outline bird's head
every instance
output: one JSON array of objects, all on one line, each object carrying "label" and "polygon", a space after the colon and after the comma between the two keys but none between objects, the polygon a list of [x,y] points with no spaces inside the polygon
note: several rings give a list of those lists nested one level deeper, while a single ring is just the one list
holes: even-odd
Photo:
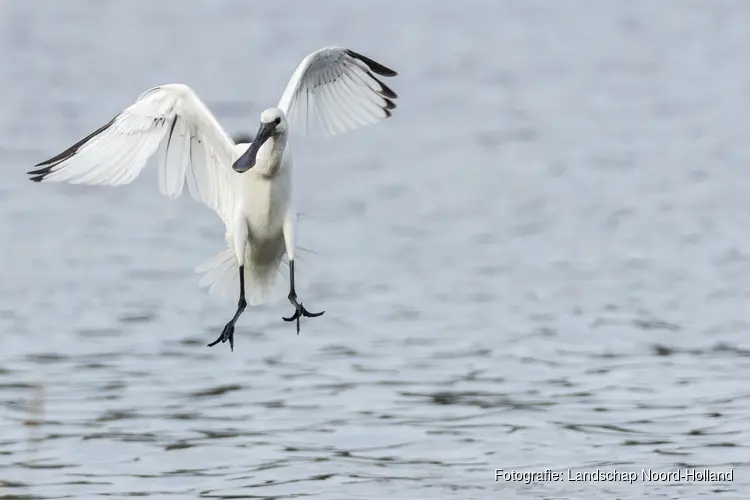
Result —
[{"label": "bird's head", "polygon": [[285,114],[280,108],[269,108],[262,112],[260,119],[260,126],[252,142],[246,151],[233,163],[232,167],[236,172],[241,173],[245,172],[255,165],[258,153],[262,145],[269,139],[278,137],[287,133],[288,126]]}]

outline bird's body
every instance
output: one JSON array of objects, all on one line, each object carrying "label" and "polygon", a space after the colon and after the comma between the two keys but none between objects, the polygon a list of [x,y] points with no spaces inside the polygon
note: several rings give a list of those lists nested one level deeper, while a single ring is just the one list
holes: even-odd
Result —
[{"label": "bird's body", "polygon": [[262,112],[259,131],[250,144],[235,144],[195,93],[185,84],[172,84],[155,87],[141,94],[136,102],[99,129],[58,155],[37,165],[37,169],[29,173],[32,181],[55,181],[107,185],[127,184],[135,179],[151,157],[158,158],[160,192],[172,198],[180,195],[186,182],[193,197],[213,209],[225,223],[227,249],[197,267],[196,271],[204,274],[200,285],[209,286],[212,293],[225,296],[240,291],[237,312],[214,343],[229,341],[233,347],[234,325],[248,304],[255,305],[273,298],[283,257],[288,258],[290,286],[288,297],[296,311],[287,321],[297,321],[297,333],[301,316],[315,317],[323,313],[310,313],[298,302],[294,284],[296,214],[292,201],[292,158],[289,142],[290,127],[306,133],[311,118],[316,117],[325,134],[332,135],[378,121],[391,115],[396,94],[374,75],[395,76],[395,72],[360,54],[338,47],[328,47],[309,54],[297,67],[277,107]]},{"label": "bird's body", "polygon": [[[244,269],[248,305],[255,305],[274,300],[278,294],[276,287],[279,266],[285,253],[294,252],[294,247],[287,250],[283,231],[285,223],[293,225],[296,215],[292,202],[291,156],[288,149],[281,161],[270,163],[267,169],[251,170],[243,174],[238,174],[239,180],[237,185],[238,199],[233,215],[226,225],[226,243],[233,259],[229,259],[229,264],[240,263],[244,254]],[[225,284],[218,292],[223,295],[232,296],[236,295],[237,266],[232,265],[228,273],[231,284]],[[246,150],[249,144],[238,145],[238,156]],[[211,283],[217,283],[217,280],[206,280]]]}]

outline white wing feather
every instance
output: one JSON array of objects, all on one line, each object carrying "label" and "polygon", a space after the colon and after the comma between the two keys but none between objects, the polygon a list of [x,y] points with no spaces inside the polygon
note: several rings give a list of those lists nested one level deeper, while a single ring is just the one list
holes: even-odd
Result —
[{"label": "white wing feather", "polygon": [[311,121],[316,117],[325,134],[331,136],[374,123],[391,116],[391,110],[397,107],[393,101],[398,96],[375,75],[386,77],[396,76],[396,72],[362,55],[345,48],[331,46],[319,50],[310,54],[299,64],[286,87],[278,106],[286,115],[291,130],[307,134]]},{"label": "white wing feather", "polygon": [[159,192],[174,199],[181,195],[186,179],[192,196],[217,212],[225,222],[230,218],[234,200],[232,177],[237,174],[230,169],[235,153],[234,143],[205,105],[188,85],[170,84],[153,88],[140,95],[136,102],[99,129],[58,155],[37,165],[37,169],[29,172],[34,181],[65,181],[77,184],[108,185],[112,186],[130,183],[137,177],[153,156],[158,163]]}]

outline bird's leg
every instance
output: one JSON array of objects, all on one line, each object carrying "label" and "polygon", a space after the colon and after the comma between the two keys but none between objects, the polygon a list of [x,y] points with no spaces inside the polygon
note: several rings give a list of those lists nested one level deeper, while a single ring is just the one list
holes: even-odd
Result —
[{"label": "bird's leg", "polygon": [[288,296],[289,301],[295,308],[295,313],[289,317],[282,317],[285,321],[290,322],[296,320],[297,333],[299,336],[300,328],[300,317],[304,316],[307,317],[317,317],[322,315],[326,311],[322,311],[317,313],[312,313],[306,310],[302,304],[297,301],[297,297],[295,289],[294,270],[294,259],[289,259],[290,283],[290,290]]},{"label": "bird's leg", "polygon": [[221,342],[223,343],[229,341],[231,351],[233,351],[233,345],[234,341],[233,339],[235,324],[238,319],[244,311],[247,305],[245,297],[244,266],[239,266],[240,288],[240,295],[236,312],[233,317],[225,326],[220,336],[213,342],[207,345],[211,347]]}]

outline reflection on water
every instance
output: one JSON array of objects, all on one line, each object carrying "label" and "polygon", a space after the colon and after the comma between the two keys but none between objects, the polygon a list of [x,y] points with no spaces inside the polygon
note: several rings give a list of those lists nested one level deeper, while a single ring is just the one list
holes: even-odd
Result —
[{"label": "reflection on water", "polygon": [[[750,416],[748,317],[750,271],[746,166],[750,153],[745,103],[750,86],[748,8],[745,3],[607,2],[404,2],[384,10],[381,4],[166,1],[147,3],[76,1],[38,4],[13,0],[0,3],[2,75],[0,226],[4,260],[0,283],[0,498],[38,499],[149,496],[157,498],[645,498],[745,497]],[[224,245],[219,218],[187,197],[174,202],[159,196],[152,171],[122,189],[31,184],[23,172],[102,124],[148,87],[181,80],[195,88],[231,134],[253,133],[259,111],[276,102],[294,66],[310,50],[333,43],[346,44],[395,68],[402,106],[389,122],[335,139],[299,142],[295,172],[301,222],[300,296],[328,311],[321,321],[305,323],[301,336],[280,319],[288,303],[253,308],[239,322],[235,350],[206,348],[232,311],[198,288],[193,268]],[[521,471],[664,470],[690,467],[737,471],[731,483],[494,482],[494,468]]]}]

